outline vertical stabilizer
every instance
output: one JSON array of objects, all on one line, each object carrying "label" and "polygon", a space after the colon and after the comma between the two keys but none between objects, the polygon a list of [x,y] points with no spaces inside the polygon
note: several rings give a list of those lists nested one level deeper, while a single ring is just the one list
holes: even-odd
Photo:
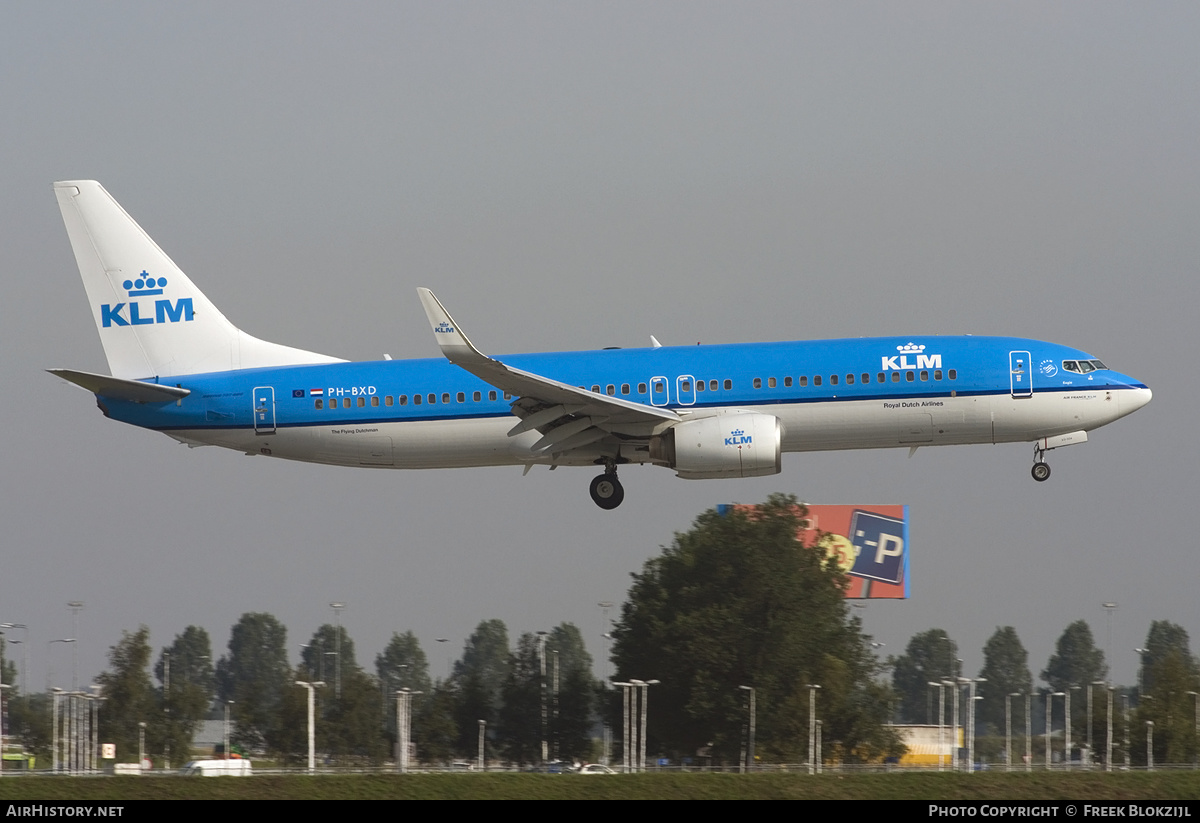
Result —
[{"label": "vertical stabilizer", "polygon": [[273,366],[339,362],[336,358],[259,340],[235,328],[99,183],[92,181],[64,181],[53,185],[113,377],[137,379]]}]

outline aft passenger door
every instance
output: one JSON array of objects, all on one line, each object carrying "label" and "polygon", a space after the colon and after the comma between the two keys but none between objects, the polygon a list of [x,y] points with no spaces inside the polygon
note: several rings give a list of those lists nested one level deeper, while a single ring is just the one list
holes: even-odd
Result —
[{"label": "aft passenger door", "polygon": [[275,400],[273,387],[255,387],[253,394],[253,401],[254,429],[256,435],[268,435],[276,433],[275,416]]}]

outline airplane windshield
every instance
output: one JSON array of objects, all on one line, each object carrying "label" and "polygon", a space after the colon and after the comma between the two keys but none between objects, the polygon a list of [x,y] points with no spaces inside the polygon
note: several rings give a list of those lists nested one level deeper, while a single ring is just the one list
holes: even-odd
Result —
[{"label": "airplane windshield", "polygon": [[1099,370],[1105,370],[1108,368],[1101,360],[1083,360],[1077,361],[1073,360],[1063,361],[1063,370],[1084,374]]}]

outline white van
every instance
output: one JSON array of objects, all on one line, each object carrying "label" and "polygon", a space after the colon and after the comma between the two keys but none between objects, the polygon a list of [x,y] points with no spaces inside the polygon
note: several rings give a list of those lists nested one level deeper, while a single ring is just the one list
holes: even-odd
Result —
[{"label": "white van", "polygon": [[250,776],[252,772],[251,762],[246,759],[233,759],[227,760],[212,759],[208,760],[194,760],[187,763],[182,767],[180,774],[186,776]]}]

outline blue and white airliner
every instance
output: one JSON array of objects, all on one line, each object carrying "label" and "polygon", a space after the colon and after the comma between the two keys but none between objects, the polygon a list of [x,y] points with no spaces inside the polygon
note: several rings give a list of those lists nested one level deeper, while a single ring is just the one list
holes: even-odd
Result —
[{"label": "blue and white airliner", "polygon": [[1049,478],[1046,451],[1087,441],[1088,433],[1148,404],[1150,388],[1082,351],[1053,343],[1007,337],[923,336],[674,347],[627,349],[488,356],[476,348],[429,289],[417,289],[442,358],[353,362],[256,339],[234,326],[96,181],[66,181],[53,185],[112,375],[57,369],[50,372],[93,393],[106,417],[164,433],[190,446],[217,445],[250,454],[345,466],[407,469],[497,466],[594,466],[603,468],[589,486],[593,501],[611,510],[625,497],[616,473],[622,464],[650,462],[688,479],[764,476],[780,472],[783,452],[995,443],[1033,442],[1033,479]]}]

